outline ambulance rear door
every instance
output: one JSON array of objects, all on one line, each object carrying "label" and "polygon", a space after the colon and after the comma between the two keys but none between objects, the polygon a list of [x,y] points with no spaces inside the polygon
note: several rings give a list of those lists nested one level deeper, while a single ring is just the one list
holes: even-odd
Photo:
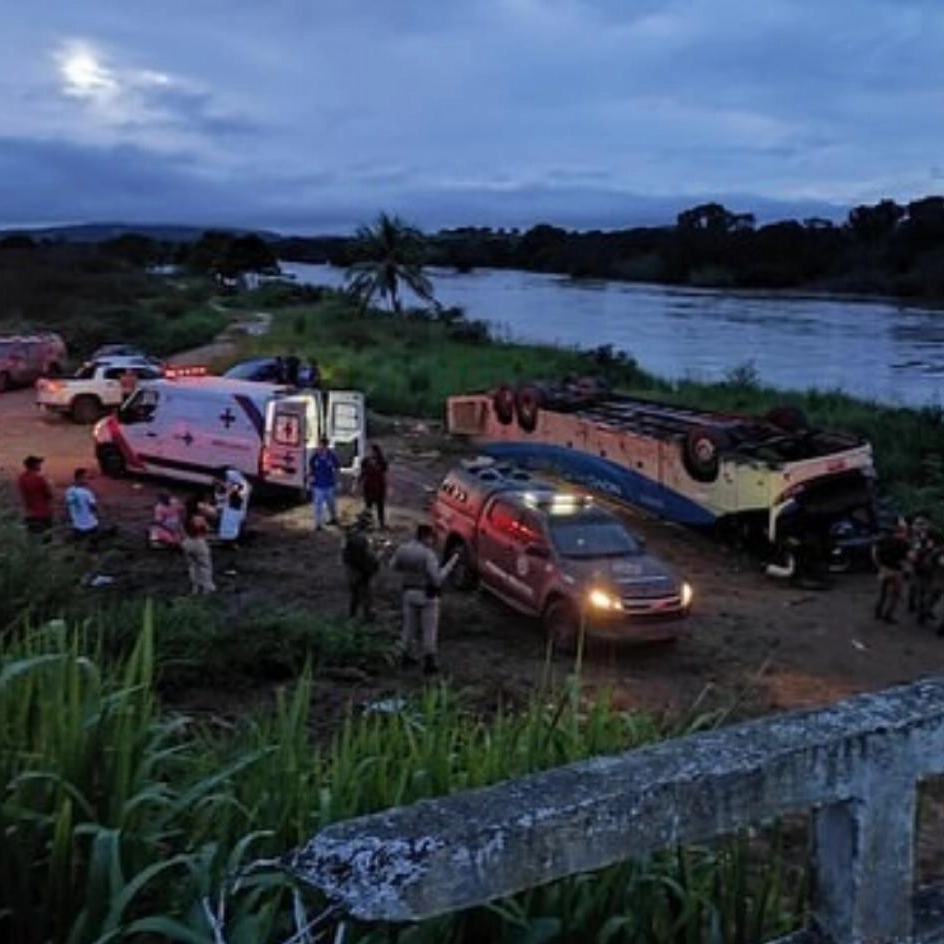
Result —
[{"label": "ambulance rear door", "polygon": [[325,407],[325,434],[339,459],[342,472],[357,474],[366,449],[366,407],[364,394],[358,391],[328,391]]},{"label": "ambulance rear door", "polygon": [[309,395],[276,397],[267,401],[265,431],[260,471],[263,478],[272,484],[302,490],[307,487],[307,460],[310,444],[317,431],[316,401]]}]

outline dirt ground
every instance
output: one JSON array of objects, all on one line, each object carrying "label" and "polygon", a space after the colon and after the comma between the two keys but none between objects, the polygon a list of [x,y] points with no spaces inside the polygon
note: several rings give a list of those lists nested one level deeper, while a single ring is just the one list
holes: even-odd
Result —
[{"label": "dirt ground", "polygon": [[[874,621],[871,608],[876,579],[870,574],[841,575],[832,589],[822,592],[802,591],[763,576],[753,561],[690,531],[626,512],[630,527],[645,537],[649,547],[674,565],[694,585],[696,597],[686,636],[673,645],[591,651],[584,668],[585,682],[594,687],[608,687],[619,705],[675,714],[695,704],[712,708],[737,702],[750,713],[822,705],[853,692],[872,690],[944,671],[944,641],[902,612],[897,627]],[[341,615],[345,601],[337,531],[313,532],[309,506],[256,506],[250,512],[255,541],[240,552],[239,578],[221,579],[221,593],[241,602],[290,599]],[[545,651],[539,630],[529,622],[482,596],[451,593],[444,596],[441,641],[444,669],[458,686],[521,697],[540,681],[545,671]],[[0,476],[12,481],[29,452],[46,457],[45,471],[61,496],[76,465],[95,466],[90,430],[61,418],[43,416],[35,406],[31,389],[0,395]],[[119,528],[124,555],[116,575],[129,586],[169,593],[186,591],[184,564],[144,550],[143,535],[160,482],[148,480],[111,480],[96,474],[93,484],[106,517]],[[433,491],[454,457],[436,430],[405,420],[397,432],[378,437],[391,459],[391,540],[400,540],[425,516]],[[379,581],[379,620],[396,632],[398,599],[392,580]],[[340,503],[342,517],[352,518],[360,506],[357,497],[346,493]],[[369,683],[371,695],[397,681],[376,679]],[[571,665],[559,660],[555,669],[566,673]]]},{"label": "dirt ground", "polygon": [[[582,680],[590,690],[607,690],[616,705],[666,715],[736,706],[739,714],[821,706],[851,693],[873,690],[944,671],[944,641],[902,612],[897,627],[874,621],[871,610],[876,578],[869,574],[844,574],[828,592],[806,592],[763,577],[756,563],[697,534],[626,511],[629,525],[694,585],[696,596],[687,634],[673,645],[589,651]],[[251,508],[252,543],[239,551],[236,577],[219,577],[219,604],[233,612],[248,604],[292,602],[341,617],[347,605],[340,556],[341,533],[330,530],[315,534],[308,505],[269,505]],[[522,702],[547,677],[548,666],[541,633],[535,625],[481,595],[445,594],[440,642],[444,675],[458,688],[484,704]],[[183,559],[144,549],[144,533],[160,483],[152,480],[112,480],[95,473],[93,483],[105,518],[120,529],[104,570],[116,577],[116,589],[167,595],[185,594],[188,588]],[[95,466],[90,429],[39,412],[31,389],[0,394],[0,480],[12,483],[28,453],[45,456],[45,471],[61,497],[77,465]],[[440,433],[424,424],[404,420],[379,439],[391,460],[390,539],[400,541],[425,517],[434,490],[454,456]],[[422,686],[421,676],[394,668],[378,676],[341,672],[318,683],[314,725],[330,729],[349,703],[359,705]],[[271,688],[175,692],[175,704],[192,712],[235,715],[271,697]],[[939,842],[944,806],[939,798],[924,806],[921,853],[923,868],[944,875],[944,859]],[[398,627],[398,596],[394,580],[382,574],[377,590],[378,623],[394,637]],[[351,520],[361,505],[355,495],[345,494],[340,501],[341,518]],[[554,681],[561,681],[574,666],[561,657],[550,667]],[[211,347],[191,355],[191,361],[220,351]]]}]

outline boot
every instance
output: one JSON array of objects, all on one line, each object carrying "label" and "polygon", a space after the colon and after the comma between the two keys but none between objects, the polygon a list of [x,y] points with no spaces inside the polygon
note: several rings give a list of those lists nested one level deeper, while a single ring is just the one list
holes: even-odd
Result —
[{"label": "boot", "polygon": [[438,665],[435,656],[431,655],[425,655],[423,662],[423,673],[427,676],[431,676],[438,673]]}]

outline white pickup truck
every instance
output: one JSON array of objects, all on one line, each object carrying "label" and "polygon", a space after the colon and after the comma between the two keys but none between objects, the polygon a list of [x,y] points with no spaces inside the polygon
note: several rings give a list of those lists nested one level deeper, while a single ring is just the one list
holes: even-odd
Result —
[{"label": "white pickup truck", "polygon": [[45,411],[69,415],[76,423],[89,424],[99,419],[102,414],[119,406],[128,395],[133,392],[139,381],[157,379],[164,375],[159,363],[140,357],[113,357],[85,363],[72,378],[42,378],[36,382],[36,398],[38,406]]}]

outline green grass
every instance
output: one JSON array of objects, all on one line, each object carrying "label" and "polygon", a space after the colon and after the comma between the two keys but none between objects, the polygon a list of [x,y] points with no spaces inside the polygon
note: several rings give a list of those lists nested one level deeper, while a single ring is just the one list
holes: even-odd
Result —
[{"label": "green grass", "polygon": [[547,346],[507,343],[486,338],[474,324],[417,318],[396,319],[376,312],[361,316],[343,296],[326,292],[324,301],[314,305],[294,305],[276,310],[272,332],[265,338],[247,340],[244,353],[282,353],[292,350],[318,359],[328,386],[351,386],[365,391],[371,409],[383,413],[443,419],[446,399],[450,394],[487,389],[501,382],[560,377],[568,373],[603,375],[622,390],[695,407],[760,414],[784,402],[801,407],[816,426],[859,433],[873,444],[880,487],[905,513],[924,509],[944,520],[935,508],[944,506],[944,409],[933,405],[920,409],[886,406],[828,390],[786,392],[761,385],[750,363],[733,371],[724,383],[670,382],[641,371],[632,359],[609,351],[583,352]]},{"label": "green grass", "polygon": [[[327,903],[295,886],[281,871],[256,860],[282,855],[330,822],[649,742],[663,734],[651,717],[616,712],[605,698],[586,705],[575,688],[536,696],[525,712],[480,718],[464,709],[461,697],[436,687],[397,714],[354,713],[329,744],[313,747],[307,726],[319,696],[308,675],[280,696],[273,711],[224,727],[161,714],[155,691],[156,655],[152,614],[145,610],[143,628],[128,656],[114,661],[91,649],[86,634],[59,625],[15,632],[0,658],[0,890],[0,938],[27,944],[123,941],[282,942],[296,929],[296,915],[318,915]],[[759,942],[794,927],[805,911],[804,882],[799,870],[787,866],[774,833],[765,845],[739,837],[712,849],[680,850],[536,889],[503,902],[407,928],[397,938],[402,942],[497,942],[597,940],[615,942]],[[389,941],[387,928],[351,925],[345,941]],[[688,730],[712,723],[713,718],[691,718]]]},{"label": "green grass", "polygon": [[[238,688],[251,681],[272,682],[297,678],[307,664],[315,673],[338,666],[357,667],[367,671],[382,671],[393,658],[393,638],[383,630],[353,625],[292,603],[243,605],[236,614],[221,607],[219,601],[185,597],[154,603],[150,614],[156,631],[154,650],[155,668],[162,692],[194,687]],[[59,620],[83,626],[90,648],[109,658],[127,658],[139,636],[142,596],[106,593],[81,587],[83,562],[72,545],[55,542],[46,545],[28,535],[13,518],[11,510],[0,507],[0,540],[5,551],[0,557],[0,642],[24,627]]]},{"label": "green grass", "polygon": [[640,376],[631,363],[596,364],[584,354],[552,346],[500,344],[489,339],[482,326],[473,322],[436,320],[417,317],[396,319],[375,313],[359,317],[355,307],[339,296],[332,296],[316,306],[294,306],[276,312],[272,330],[266,337],[246,341],[246,353],[282,353],[293,350],[303,357],[317,358],[326,384],[335,387],[351,386],[365,391],[371,408],[382,413],[442,418],[449,394],[488,388],[501,381],[517,382],[534,376],[557,376],[569,373],[605,370],[624,383]]}]

